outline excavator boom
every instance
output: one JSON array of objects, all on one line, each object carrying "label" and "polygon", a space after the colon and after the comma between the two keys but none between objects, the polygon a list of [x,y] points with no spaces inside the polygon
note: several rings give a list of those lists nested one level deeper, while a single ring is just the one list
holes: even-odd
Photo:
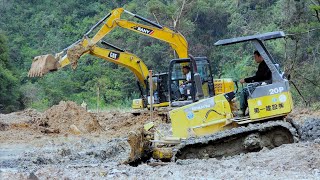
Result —
[{"label": "excavator boom", "polygon": [[[184,36],[180,33],[172,30],[166,27],[164,27],[145,18],[138,15],[132,13],[122,8],[118,8],[113,10],[99,21],[93,26],[92,26],[88,32],[84,34],[84,38],[77,41],[65,49],[61,52],[56,54],[55,56],[49,55],[38,56],[34,58],[31,68],[28,74],[29,77],[33,77],[42,76],[47,73],[51,71],[56,70],[70,64],[74,67],[76,67],[78,59],[84,54],[92,54],[101,57],[99,54],[95,54],[94,51],[100,51],[94,48],[97,48],[96,44],[116,27],[120,27],[169,43],[171,47],[175,50],[180,58],[188,58],[188,44]],[[112,60],[112,56],[117,54],[110,54],[110,57],[103,56],[102,58],[109,60],[127,67],[130,66],[130,70],[134,71],[135,75],[136,75],[140,82],[144,81],[146,77],[146,68],[144,64],[141,60],[137,60],[139,65],[138,69],[134,69],[138,67],[132,67],[132,64],[128,65],[121,62]],[[149,26],[126,20],[120,18],[123,13],[124,12],[131,15],[151,25]],[[88,38],[89,34],[102,24],[104,23],[102,27],[98,31],[92,38]],[[140,59],[133,55],[133,59]],[[66,54],[62,57],[61,56],[62,54]]]},{"label": "excavator boom", "polygon": [[[169,43],[171,47],[175,50],[179,57],[180,58],[188,58],[188,44],[184,36],[180,32],[176,32],[166,27],[164,27],[141,16],[132,13],[122,8],[118,8],[111,11],[111,13],[106,16],[101,20],[92,28],[85,34],[87,35],[92,32],[94,28],[95,28],[99,25],[104,21],[106,22],[97,33],[91,40],[91,43],[95,44],[114,29],[114,28],[119,27],[133,31],[153,38]],[[150,25],[146,25],[131,21],[121,19],[121,14],[126,13],[132,16],[149,24]]]},{"label": "excavator boom", "polygon": [[[117,51],[103,48],[97,46],[93,46],[89,49],[84,48],[81,43],[72,47],[68,49],[67,55],[65,55],[61,58],[51,55],[47,55],[39,56],[35,57],[30,69],[29,74],[28,72],[29,77],[35,77],[42,76],[47,73],[51,71],[57,70],[66,66],[70,64],[77,63],[77,60],[82,56],[86,54],[90,54],[94,56],[99,57],[110,62],[118,64],[127,68],[131,70],[135,75],[140,83],[146,88],[146,81],[148,73],[148,67],[144,64],[142,60],[135,55],[130,53],[123,50],[117,49]],[[103,44],[107,44],[105,41]]]}]

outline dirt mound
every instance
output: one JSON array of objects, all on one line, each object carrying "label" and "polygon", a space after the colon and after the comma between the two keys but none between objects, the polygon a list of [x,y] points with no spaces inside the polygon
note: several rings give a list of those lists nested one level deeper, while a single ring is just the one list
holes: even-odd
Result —
[{"label": "dirt mound", "polygon": [[126,137],[131,131],[136,131],[141,128],[145,124],[149,122],[154,122],[156,126],[163,123],[168,123],[169,119],[168,118],[168,114],[166,110],[158,110],[154,111],[152,121],[150,118],[150,112],[146,110],[145,110],[138,113],[114,111],[105,112],[101,112],[97,114],[99,122],[107,134],[114,138],[122,137]]},{"label": "dirt mound", "polygon": [[8,114],[0,114],[0,131],[8,131],[12,129],[19,130],[23,130],[27,129],[32,126],[33,126],[34,122],[36,122],[40,119],[41,115],[42,114],[33,109],[27,109],[25,110]]},{"label": "dirt mound", "polygon": [[26,123],[32,123],[32,121],[34,121],[40,118],[42,114],[33,109],[27,109],[22,111],[16,112],[15,112],[8,114],[0,114],[0,122],[5,123],[9,125],[11,124]]},{"label": "dirt mound", "polygon": [[310,118],[316,118],[320,117],[320,110],[313,110],[309,108],[295,108],[289,115],[288,117],[292,118],[292,119],[298,123],[302,123],[306,120]]},{"label": "dirt mound", "polygon": [[39,126],[46,129],[41,131],[48,133],[48,132],[57,133],[69,133],[69,132],[77,134],[78,133],[88,133],[97,132],[101,130],[100,125],[96,117],[92,113],[88,112],[83,108],[74,102],[69,101],[65,102],[66,101],[62,101],[57,105],[53,106],[49,109],[44,112],[38,123]]},{"label": "dirt mound", "polygon": [[77,135],[81,134],[94,133],[109,137],[110,138],[120,138],[127,137],[130,131],[135,131],[142,127],[146,122],[153,122],[157,125],[169,123],[168,114],[168,109],[156,110],[154,111],[152,121],[150,118],[150,113],[148,110],[144,110],[131,112],[115,111],[107,111],[96,113],[88,112],[82,107],[71,101],[62,101],[57,105],[53,106],[49,109],[42,113],[32,109],[28,109],[21,111],[8,114],[0,114],[0,131],[14,130],[30,131],[29,133],[59,133],[63,135],[68,134],[73,134]]}]

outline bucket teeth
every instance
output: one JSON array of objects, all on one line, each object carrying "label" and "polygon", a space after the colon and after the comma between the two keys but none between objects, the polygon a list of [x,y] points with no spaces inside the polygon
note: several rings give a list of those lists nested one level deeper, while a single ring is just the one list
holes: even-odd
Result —
[{"label": "bucket teeth", "polygon": [[31,67],[28,73],[28,77],[40,77],[44,75],[50,71],[58,69],[57,68],[57,62],[58,62],[54,57],[53,55],[49,54],[48,55],[44,55],[35,57],[32,62]]}]

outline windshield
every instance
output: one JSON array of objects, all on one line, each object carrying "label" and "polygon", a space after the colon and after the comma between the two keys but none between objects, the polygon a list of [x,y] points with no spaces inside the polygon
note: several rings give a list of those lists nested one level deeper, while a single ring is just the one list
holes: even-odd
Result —
[{"label": "windshield", "polygon": [[183,67],[185,66],[189,66],[190,68],[190,63],[186,62],[182,62],[184,63],[175,63],[173,66],[172,75],[171,79],[174,80],[183,80],[181,79],[185,80],[186,78],[186,77],[183,73]]},{"label": "windshield", "polygon": [[[211,77],[209,64],[207,60],[208,59],[198,59],[196,60],[197,70],[200,76],[202,81],[209,81]],[[189,66],[190,68],[190,62],[175,62],[177,63],[173,64],[173,68],[172,75],[171,79],[174,80],[179,80],[186,79],[186,77],[183,73],[183,70],[182,70],[184,66]]]},{"label": "windshield", "polygon": [[197,67],[198,73],[199,73],[202,80],[203,81],[207,81],[209,80],[211,76],[210,74],[210,70],[209,63],[208,64],[207,60],[197,60],[196,63],[197,63]]}]

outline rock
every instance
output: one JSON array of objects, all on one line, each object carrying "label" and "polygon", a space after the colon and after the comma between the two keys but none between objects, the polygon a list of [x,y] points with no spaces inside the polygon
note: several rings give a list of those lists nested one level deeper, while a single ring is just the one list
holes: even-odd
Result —
[{"label": "rock", "polygon": [[81,133],[81,131],[73,124],[71,125],[70,126],[70,132],[75,135],[80,135]]},{"label": "rock", "polygon": [[129,173],[128,172],[124,170],[112,169],[108,174],[108,178],[119,177],[119,175],[123,174],[127,176],[129,176]]},{"label": "rock", "polygon": [[47,159],[42,157],[36,157],[38,158],[34,161],[33,162],[34,164],[41,165],[52,164],[53,163],[51,159]]},{"label": "rock", "polygon": [[59,129],[49,128],[41,128],[41,132],[47,134],[59,134],[60,132],[60,130]]},{"label": "rock", "polygon": [[102,150],[98,153],[98,157],[102,159],[100,160],[106,160],[107,158],[107,156],[106,151]]},{"label": "rock", "polygon": [[28,177],[27,179],[30,180],[39,180],[39,178],[33,173],[35,172],[31,172]]},{"label": "rock", "polygon": [[64,148],[60,150],[59,149],[58,154],[64,157],[70,155],[71,155],[71,150],[69,149],[64,149]]},{"label": "rock", "polygon": [[106,175],[106,172],[100,172],[99,175],[103,177],[107,176]]},{"label": "rock", "polygon": [[315,143],[320,144],[320,138],[318,138],[314,140]]},{"label": "rock", "polygon": [[87,104],[84,100],[81,104],[81,107],[85,109],[86,111],[87,109]]},{"label": "rock", "polygon": [[4,123],[0,122],[0,131],[4,131],[8,130],[9,127],[10,126]]},{"label": "rock", "polygon": [[260,136],[257,132],[257,134],[251,134],[246,137],[243,143],[244,146],[246,150],[251,151],[260,150],[261,148],[261,141]]}]

